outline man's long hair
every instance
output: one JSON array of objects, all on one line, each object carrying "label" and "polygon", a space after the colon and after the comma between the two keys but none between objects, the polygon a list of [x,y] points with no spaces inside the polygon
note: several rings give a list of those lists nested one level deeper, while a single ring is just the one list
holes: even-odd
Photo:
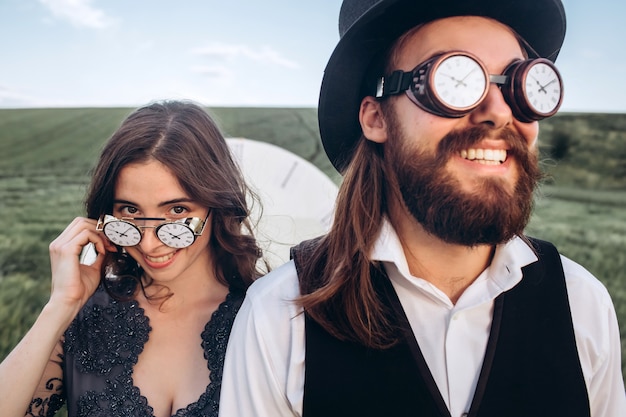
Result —
[{"label": "man's long hair", "polygon": [[301,294],[299,301],[309,316],[338,339],[352,341],[369,347],[382,349],[391,346],[397,341],[394,322],[389,319],[388,311],[378,298],[371,279],[372,268],[383,268],[369,260],[369,254],[380,231],[380,227],[387,212],[388,184],[382,146],[362,137],[358,142],[352,161],[344,174],[343,182],[338,195],[334,222],[328,234],[321,239],[317,247],[303,265],[299,273]]}]

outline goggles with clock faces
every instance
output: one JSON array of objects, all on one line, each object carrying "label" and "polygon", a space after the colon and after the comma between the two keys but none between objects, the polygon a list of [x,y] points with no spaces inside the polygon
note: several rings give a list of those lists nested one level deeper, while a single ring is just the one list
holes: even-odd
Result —
[{"label": "goggles with clock faces", "polygon": [[511,109],[515,118],[523,122],[537,121],[554,115],[562,103],[563,87],[559,72],[550,60],[543,58],[530,59],[517,61],[509,65],[501,75],[489,74],[484,64],[472,54],[460,51],[454,51],[435,56],[420,64],[410,72],[395,71],[389,76],[378,78],[376,97],[380,98],[405,93],[412,102],[427,112],[443,117],[450,118],[462,117],[478,107],[488,94],[489,84],[494,83],[500,87],[504,99]]},{"label": "goggles with clock faces", "polygon": [[[147,228],[153,228],[158,239],[167,246],[178,249],[187,247],[194,243],[195,239],[202,234],[208,218],[208,213],[207,217],[203,220],[197,217],[192,217],[173,220],[169,220],[165,218],[131,217],[117,218],[111,215],[105,215],[101,216],[97,223],[96,230],[102,231],[109,240],[116,245],[124,247],[129,246],[135,246],[141,242],[143,235],[143,230]],[[153,226],[141,225],[135,222],[161,221],[163,223]]]}]

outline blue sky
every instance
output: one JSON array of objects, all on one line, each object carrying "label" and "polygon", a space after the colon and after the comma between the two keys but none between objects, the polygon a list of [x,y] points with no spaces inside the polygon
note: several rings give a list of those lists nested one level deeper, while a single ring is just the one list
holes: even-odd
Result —
[{"label": "blue sky", "polygon": [[[188,98],[210,106],[316,106],[321,79],[325,65],[338,39],[337,21],[341,0],[179,0],[0,0],[0,108],[28,107],[138,106],[153,100],[168,98]],[[563,0],[569,20],[566,41],[557,63],[565,81],[565,98],[562,111],[626,113],[626,58],[623,43],[626,38],[626,3],[619,0]]]}]

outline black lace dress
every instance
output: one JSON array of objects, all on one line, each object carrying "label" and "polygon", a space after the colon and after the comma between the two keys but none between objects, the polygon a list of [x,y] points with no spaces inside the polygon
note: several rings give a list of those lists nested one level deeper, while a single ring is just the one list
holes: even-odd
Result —
[{"label": "black lace dress", "polygon": [[[132,381],[132,370],[148,338],[151,330],[148,319],[136,301],[121,302],[112,299],[101,287],[91,298],[65,333],[63,369],[63,397],[67,402],[68,417],[153,417],[153,411]],[[175,417],[217,416],[225,351],[233,321],[243,299],[243,294],[231,292],[213,314],[201,335],[204,354],[211,375],[205,391],[197,401],[176,412]],[[51,417],[63,402],[59,398],[51,401],[47,415]]]}]

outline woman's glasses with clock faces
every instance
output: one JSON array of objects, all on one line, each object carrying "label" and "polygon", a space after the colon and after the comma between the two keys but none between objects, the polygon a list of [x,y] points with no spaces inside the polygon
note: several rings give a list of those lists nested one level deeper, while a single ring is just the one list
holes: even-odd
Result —
[{"label": "woman's glasses with clock faces", "polygon": [[500,88],[505,100],[511,109],[515,118],[523,122],[537,121],[554,115],[562,103],[563,91],[562,81],[558,71],[551,61],[541,58],[516,61],[509,65],[501,75],[489,74],[484,64],[474,55],[461,51],[454,51],[435,56],[420,64],[410,72],[395,71],[389,76],[382,77],[378,80],[376,97],[381,98],[405,92],[409,99],[423,110],[442,117],[451,118],[462,117],[478,107],[485,98],[490,84],[495,82]]},{"label": "woman's glasses with clock faces", "polygon": [[[150,218],[144,217],[122,218],[120,219],[110,215],[102,215],[98,221],[96,228],[97,231],[102,231],[109,240],[116,245],[124,247],[129,246],[134,246],[140,243],[143,235],[143,229],[149,228],[153,228],[158,239],[166,245],[170,247],[178,249],[187,247],[194,243],[195,239],[202,234],[209,215],[203,220],[197,217],[193,217],[174,220],[169,220],[165,218]],[[160,221],[163,223],[151,226],[137,224],[137,222],[147,222]]]}]

